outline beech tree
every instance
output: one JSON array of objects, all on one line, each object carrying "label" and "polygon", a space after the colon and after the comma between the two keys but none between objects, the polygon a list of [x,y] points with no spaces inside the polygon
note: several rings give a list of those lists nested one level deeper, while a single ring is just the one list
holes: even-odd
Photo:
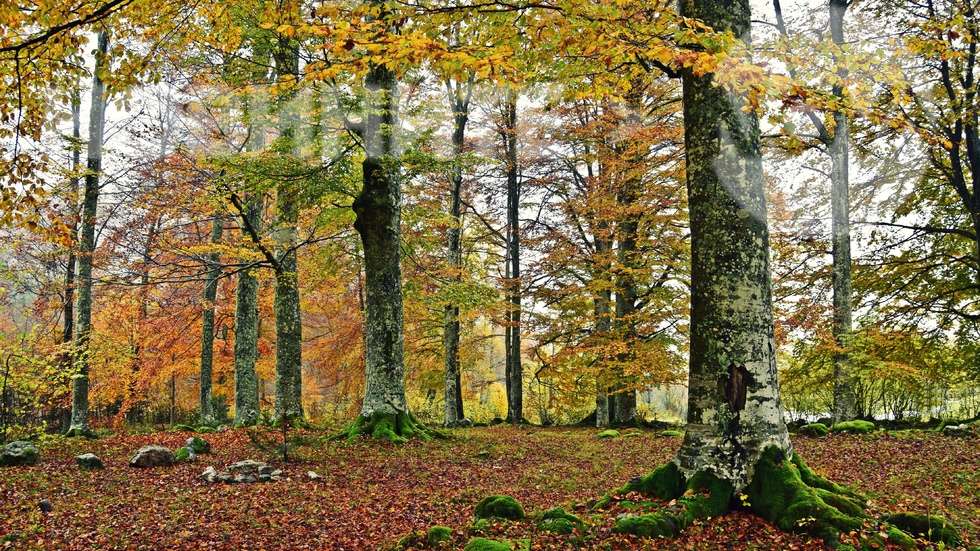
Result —
[{"label": "beech tree", "polygon": [[[844,507],[845,491],[814,474],[794,452],[783,420],[776,366],[769,257],[769,241],[758,119],[753,110],[743,110],[745,98],[713,83],[713,76],[685,68],[682,73],[687,180],[691,226],[692,280],[688,414],[685,437],[675,458],[648,476],[629,483],[624,489],[648,492],[667,500],[677,500],[677,510],[618,520],[615,530],[653,535],[675,535],[696,518],[716,516],[726,511],[736,494],[744,495],[753,509],[785,529],[805,528],[831,542],[841,533],[861,529],[863,521],[851,512],[856,506]],[[748,0],[681,0],[681,15],[701,20],[716,31],[728,32],[748,43],[750,39],[750,9]],[[853,500],[861,511],[864,504]]]}]

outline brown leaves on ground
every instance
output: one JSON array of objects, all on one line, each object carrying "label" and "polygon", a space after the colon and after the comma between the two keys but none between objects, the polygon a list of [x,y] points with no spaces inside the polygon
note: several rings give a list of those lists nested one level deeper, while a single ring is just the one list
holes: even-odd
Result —
[{"label": "brown leaves on ground", "polygon": [[[595,430],[498,427],[452,431],[451,441],[414,442],[401,446],[364,441],[352,445],[321,440],[322,433],[304,432],[310,444],[297,450],[299,461],[275,465],[287,473],[281,482],[230,485],[208,484],[197,477],[208,464],[220,469],[240,459],[266,460],[242,430],[206,435],[215,453],[171,467],[139,470],[126,466],[133,451],[155,442],[175,449],[183,445],[188,433],[170,432],[147,435],[116,435],[97,440],[54,440],[41,445],[42,461],[34,467],[0,468],[0,549],[114,549],[251,550],[300,549],[358,550],[389,548],[404,534],[438,524],[453,527],[452,549],[466,544],[476,502],[491,493],[515,496],[532,515],[560,504],[593,524],[582,534],[563,536],[536,531],[534,521],[490,524],[487,535],[527,541],[533,549],[726,549],[817,550],[826,548],[808,536],[785,533],[743,511],[696,524],[675,540],[646,541],[610,533],[615,514],[592,518],[583,504],[669,460],[681,441],[650,434],[613,440],[594,439]],[[825,440],[795,439],[797,448],[818,472],[871,495],[879,509],[946,514],[974,545],[980,509],[980,453],[974,439],[953,440],[934,434],[912,434],[899,437],[834,435]],[[75,464],[74,456],[91,451],[103,459],[105,471],[82,471]],[[42,514],[37,503],[48,498],[54,511]],[[311,483],[305,473],[312,470],[324,478]]]}]

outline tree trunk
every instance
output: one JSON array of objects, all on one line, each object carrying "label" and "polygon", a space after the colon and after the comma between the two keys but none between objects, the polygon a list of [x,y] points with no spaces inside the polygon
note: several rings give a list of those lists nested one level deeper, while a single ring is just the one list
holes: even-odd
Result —
[{"label": "tree trunk", "polygon": [[[834,423],[856,419],[854,387],[851,356],[852,334],[852,297],[849,207],[849,133],[847,115],[842,109],[832,114],[835,125],[833,136],[827,145],[831,160],[832,264],[833,312],[832,328],[837,347],[833,360],[834,370],[833,419]],[[844,45],[843,20],[848,4],[846,0],[829,0],[831,34],[833,42],[838,46]],[[831,93],[838,98],[843,98],[843,87],[835,84]],[[837,74],[842,78],[846,77],[846,69],[840,69]]]},{"label": "tree trunk", "polygon": [[[597,296],[594,300],[595,332],[600,343],[604,344],[608,342],[612,327],[612,291],[607,287],[603,287],[597,291]],[[596,387],[596,427],[609,427],[611,420],[610,407],[615,398],[609,395],[608,382],[604,370],[597,374]],[[613,246],[612,241],[606,235],[609,229],[607,222],[599,221],[597,225],[597,235],[595,239],[595,255],[600,262],[602,267],[599,271],[600,277],[607,277],[611,269],[611,264],[609,260]],[[605,366],[607,359],[603,350],[603,355],[596,359],[599,364]]]},{"label": "tree trunk", "polygon": [[520,206],[519,167],[518,163],[516,126],[517,122],[517,92],[508,89],[504,108],[505,120],[503,132],[507,170],[507,259],[509,269],[506,286],[506,300],[508,308],[506,339],[507,337],[505,379],[508,404],[507,421],[511,423],[523,423],[523,372],[521,360],[521,307],[522,295],[520,264],[520,227],[519,214]]},{"label": "tree trunk", "polygon": [[[447,263],[450,271],[448,279],[450,285],[458,285],[461,280],[462,258],[461,243],[462,227],[461,204],[462,172],[462,157],[465,141],[465,128],[468,121],[468,113],[472,82],[466,83],[466,93],[462,92],[463,84],[458,83],[454,91],[451,83],[447,83],[453,113],[454,127],[452,138],[453,157],[454,161],[450,176],[450,225],[448,229]],[[445,426],[452,426],[464,418],[462,399],[461,378],[461,368],[459,354],[460,330],[459,316],[460,312],[459,306],[452,302],[444,307],[445,394]]]},{"label": "tree trunk", "polygon": [[[297,244],[297,227],[299,215],[299,190],[294,179],[286,179],[277,186],[276,199],[277,229],[274,234],[278,261],[275,272],[274,307],[276,323],[276,359],[275,418],[299,419],[303,418],[302,387],[302,319],[298,279]],[[281,155],[297,155],[298,119],[287,102],[296,94],[289,92],[277,100],[279,112],[280,136],[278,148]],[[299,79],[299,53],[297,44],[280,37],[280,48],[276,51],[277,79],[282,87],[287,87]]]},{"label": "tree trunk", "polygon": [[[234,426],[252,426],[258,422],[260,411],[256,365],[258,357],[258,281],[252,272],[252,268],[246,267],[238,273],[236,293],[234,364],[235,404]],[[261,226],[261,216],[262,204],[261,197],[250,196],[246,198],[242,214],[243,223],[248,223],[258,232]]]},{"label": "tree trunk", "polygon": [[616,324],[617,336],[626,346],[626,351],[617,356],[617,363],[620,367],[620,380],[615,386],[615,398],[612,425],[634,424],[638,421],[636,390],[630,382],[623,380],[625,376],[621,368],[635,359],[631,347],[636,337],[635,320],[638,293],[634,273],[639,269],[637,259],[637,246],[640,214],[635,204],[639,199],[639,183],[633,175],[625,174],[616,192],[617,211],[620,215],[616,226],[617,256],[618,268],[616,272]]},{"label": "tree trunk", "polygon": [[91,329],[92,273],[95,244],[95,229],[98,205],[99,187],[102,159],[102,142],[104,133],[105,87],[99,75],[108,49],[108,34],[104,31],[98,33],[98,48],[93,76],[92,95],[89,125],[89,136],[80,235],[78,267],[78,293],[74,369],[72,395],[72,409],[68,435],[84,435],[90,432],[88,420],[89,344]]},{"label": "tree trunk", "polygon": [[[217,296],[218,279],[221,271],[220,256],[219,252],[210,252],[205,263],[206,269],[206,277],[203,293],[202,332],[200,362],[199,404],[200,410],[200,420],[202,425],[210,425],[216,422],[212,405],[213,359],[213,344],[215,336],[215,303]],[[220,243],[223,231],[222,219],[216,214],[212,224],[210,243],[214,246]]]}]

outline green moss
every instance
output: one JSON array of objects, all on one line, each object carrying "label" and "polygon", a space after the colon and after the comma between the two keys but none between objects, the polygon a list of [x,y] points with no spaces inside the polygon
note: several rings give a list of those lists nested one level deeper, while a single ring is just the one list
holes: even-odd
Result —
[{"label": "green moss", "polygon": [[195,428],[189,425],[185,424],[177,424],[171,429],[177,431],[190,432],[194,432]]},{"label": "green moss", "polygon": [[733,491],[732,486],[726,481],[720,479],[710,473],[698,472],[691,479],[685,487],[686,491],[678,498],[673,506],[654,513],[624,518],[617,521],[612,532],[633,534],[642,537],[672,537],[677,535],[697,519],[718,516],[727,511]]},{"label": "green moss", "polygon": [[838,494],[851,497],[858,500],[863,504],[867,501],[866,496],[855,492],[847,488],[834,483],[817,474],[810,468],[799,454],[794,454],[792,461],[798,472],[803,483],[812,488],[820,488]]},{"label": "green moss", "polygon": [[650,495],[663,500],[671,500],[680,496],[684,492],[683,478],[677,465],[672,462],[668,462],[644,477],[631,480],[618,491],[623,494],[633,491]]},{"label": "green moss", "polygon": [[504,542],[486,539],[484,538],[474,538],[464,547],[463,551],[511,551],[513,545],[509,542]]},{"label": "green moss", "polygon": [[962,541],[957,531],[943,518],[931,515],[908,513],[899,513],[883,517],[884,521],[912,535],[921,537],[933,542],[942,542],[950,546],[959,545]]},{"label": "green moss", "polygon": [[198,436],[194,436],[191,444],[196,455],[197,454],[205,454],[210,453],[211,447],[205,440]]},{"label": "green moss", "polygon": [[429,547],[435,547],[442,543],[451,539],[452,531],[450,528],[443,526],[432,526],[428,531],[426,540]]},{"label": "green moss", "polygon": [[[775,523],[783,530],[810,533],[822,538],[827,542],[837,542],[841,532],[859,531],[862,527],[864,514],[851,516],[826,503],[820,496],[817,489],[806,484],[801,477],[799,465],[806,465],[786,460],[783,451],[773,445],[765,450],[756,466],[751,484],[745,489],[748,503],[760,516]],[[814,480],[823,480],[810,473]],[[833,490],[822,488],[829,493]]]},{"label": "green moss", "polygon": [[174,460],[178,462],[184,461],[188,461],[190,458],[190,454],[189,450],[185,447],[180,447],[174,454]]},{"label": "green moss", "polygon": [[897,545],[904,551],[913,551],[917,549],[916,541],[900,529],[893,527],[886,528],[886,533],[888,540]]},{"label": "green moss", "polygon": [[377,440],[383,440],[398,443],[404,443],[413,438],[420,438],[426,441],[436,438],[446,438],[443,433],[426,427],[415,419],[410,413],[404,412],[393,414],[374,412],[370,417],[360,416],[346,428],[339,433],[330,437],[330,439],[337,439],[346,438],[350,444],[362,435],[368,435]]},{"label": "green moss", "polygon": [[828,433],[830,429],[824,423],[811,423],[798,428],[797,433],[804,436],[819,438],[825,437]]},{"label": "green moss", "polygon": [[571,534],[576,528],[580,528],[583,524],[581,519],[575,515],[568,513],[563,508],[557,507],[543,513],[538,526],[539,530],[563,534]]},{"label": "green moss", "polygon": [[525,513],[523,508],[519,502],[512,497],[504,495],[492,495],[480,501],[475,510],[475,516],[478,518],[488,518],[492,517],[504,519],[517,520],[521,520],[525,518]]},{"label": "green moss", "polygon": [[666,437],[683,437],[685,433],[683,431],[675,430],[665,430],[660,433],[661,436]]},{"label": "green moss", "polygon": [[817,495],[828,505],[847,515],[859,518],[866,516],[865,506],[864,502],[854,498],[829,491],[822,488],[815,488]]},{"label": "green moss", "polygon": [[610,439],[619,437],[620,435],[619,431],[613,429],[610,429],[599,432],[596,436],[596,438]]},{"label": "green moss", "polygon": [[202,434],[207,434],[214,433],[216,432],[214,428],[207,426],[201,426],[197,428],[196,432]]},{"label": "green moss", "polygon": [[848,421],[835,424],[828,430],[831,432],[840,432],[852,434],[868,434],[874,432],[876,429],[874,423],[862,420],[856,420],[852,421]]}]

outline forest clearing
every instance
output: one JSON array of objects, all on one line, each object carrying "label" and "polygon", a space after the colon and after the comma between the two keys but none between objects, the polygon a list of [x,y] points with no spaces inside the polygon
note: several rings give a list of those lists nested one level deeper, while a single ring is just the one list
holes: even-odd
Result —
[{"label": "forest clearing", "polygon": [[[449,439],[398,445],[363,442],[324,441],[322,431],[301,431],[305,444],[295,449],[296,461],[273,464],[286,473],[282,481],[250,484],[209,484],[198,477],[205,468],[268,455],[253,447],[245,429],[202,435],[211,443],[213,453],[167,467],[136,469],[126,465],[135,450],[152,442],[178,449],[189,433],[117,434],[94,440],[49,440],[43,444],[37,466],[0,469],[0,539],[3,549],[143,549],[284,550],[288,549],[391,550],[404,535],[439,525],[452,528],[452,538],[436,549],[461,549],[475,535],[515,542],[517,549],[632,549],[829,550],[812,536],[785,532],[745,510],[695,524],[674,540],[645,540],[610,532],[616,516],[631,511],[624,503],[596,513],[588,509],[598,497],[671,458],[682,439],[649,430],[624,430],[619,438],[599,439],[595,429],[502,426],[451,430]],[[831,434],[823,439],[796,437],[793,444],[816,471],[867,495],[880,512],[905,511],[945,515],[970,546],[980,541],[980,451],[974,438],[951,438],[929,431],[878,432],[872,435]],[[526,521],[496,521],[474,528],[474,507],[481,499],[494,494],[510,495],[521,503],[529,516]],[[587,522],[573,534],[563,535],[537,529],[539,515],[559,505]],[[92,451],[105,463],[105,470],[80,470],[73,457]],[[53,510],[43,514],[37,504],[47,498]],[[921,548],[943,549],[920,539]],[[308,470],[323,477],[311,482]]]}]

